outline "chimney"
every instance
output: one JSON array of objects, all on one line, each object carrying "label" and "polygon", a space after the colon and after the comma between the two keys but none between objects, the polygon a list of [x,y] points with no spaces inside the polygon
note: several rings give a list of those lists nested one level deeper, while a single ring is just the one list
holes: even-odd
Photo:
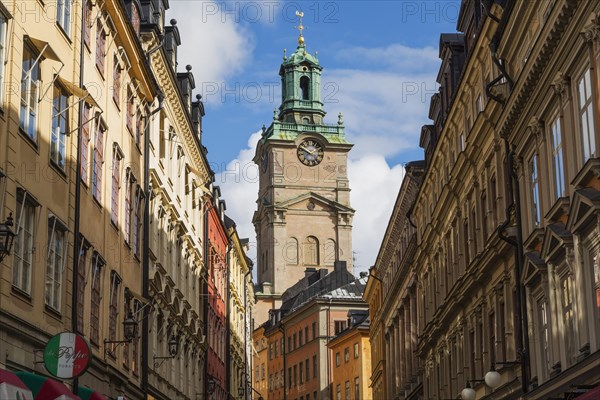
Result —
[{"label": "chimney", "polygon": [[307,278],[311,276],[317,272],[317,270],[315,268],[311,267],[307,267],[305,270],[305,278]]},{"label": "chimney", "polygon": [[334,264],[334,270],[335,272],[343,270],[347,270],[347,265],[346,261],[335,261]]}]

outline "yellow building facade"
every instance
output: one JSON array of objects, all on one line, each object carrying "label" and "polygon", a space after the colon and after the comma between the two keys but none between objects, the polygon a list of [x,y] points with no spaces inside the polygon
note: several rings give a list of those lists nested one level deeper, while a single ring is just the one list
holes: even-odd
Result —
[{"label": "yellow building facade", "polygon": [[367,314],[358,316],[350,316],[351,323],[349,327],[334,338],[327,345],[330,353],[332,381],[333,399],[338,400],[370,400],[374,399],[371,383],[371,346],[369,336],[369,327],[370,323]]}]

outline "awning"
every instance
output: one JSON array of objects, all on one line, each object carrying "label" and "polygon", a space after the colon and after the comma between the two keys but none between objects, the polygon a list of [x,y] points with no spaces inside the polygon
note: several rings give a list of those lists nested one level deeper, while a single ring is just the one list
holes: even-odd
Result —
[{"label": "awning", "polygon": [[106,400],[106,398],[97,392],[90,389],[86,387],[79,386],[78,389],[78,394],[81,399],[82,400]]},{"label": "awning", "polygon": [[74,395],[64,384],[50,378],[41,375],[37,375],[26,372],[19,372],[15,373],[32,392],[34,396],[34,400],[81,400],[79,396]]},{"label": "awning", "polygon": [[0,399],[5,400],[33,400],[33,394],[21,380],[14,374],[6,370],[0,369]]},{"label": "awning", "polygon": [[51,47],[48,42],[28,36],[27,38],[31,44],[35,47],[38,53],[42,56],[47,59],[51,59],[55,61],[62,62],[58,56]]},{"label": "awning", "polygon": [[597,387],[575,398],[577,400],[596,400],[600,398],[600,386]]},{"label": "awning", "polygon": [[72,82],[65,79],[58,74],[57,79],[62,86],[71,94],[83,100],[91,106],[98,107],[98,105],[86,88],[82,88]]}]

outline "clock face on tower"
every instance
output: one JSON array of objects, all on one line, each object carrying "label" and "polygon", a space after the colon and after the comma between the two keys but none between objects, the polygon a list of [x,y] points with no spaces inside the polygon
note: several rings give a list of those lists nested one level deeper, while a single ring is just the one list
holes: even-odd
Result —
[{"label": "clock face on tower", "polygon": [[297,151],[297,155],[300,161],[304,164],[308,166],[316,166],[322,161],[323,157],[323,149],[321,145],[317,142],[313,140],[309,139],[302,142],[298,147]]}]

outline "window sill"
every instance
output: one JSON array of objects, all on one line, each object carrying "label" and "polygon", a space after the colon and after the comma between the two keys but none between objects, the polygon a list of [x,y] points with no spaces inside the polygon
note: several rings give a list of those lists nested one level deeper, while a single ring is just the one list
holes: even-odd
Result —
[{"label": "window sill", "polygon": [[[51,159],[49,163],[53,170],[56,171],[59,176],[63,179],[64,183],[67,183],[67,177],[66,173],[63,168],[62,168],[55,162]],[[56,183],[54,180],[52,183]]]},{"label": "window sill", "polygon": [[19,127],[19,131],[22,137],[26,139],[26,141],[38,154],[39,156],[39,147],[37,141],[30,137],[23,129]]},{"label": "window sill", "polygon": [[46,314],[47,314],[58,321],[60,321],[62,320],[62,316],[60,312],[47,304],[44,305],[44,310]]},{"label": "window sill", "polygon": [[72,41],[69,36],[69,35],[65,30],[61,24],[57,21],[55,21],[55,24],[58,29],[61,33],[64,39],[66,40],[70,47],[71,45],[72,47]]},{"label": "window sill", "polygon": [[16,286],[12,285],[11,287],[13,295],[26,303],[31,306],[33,306],[33,304],[31,294],[29,294]]}]

